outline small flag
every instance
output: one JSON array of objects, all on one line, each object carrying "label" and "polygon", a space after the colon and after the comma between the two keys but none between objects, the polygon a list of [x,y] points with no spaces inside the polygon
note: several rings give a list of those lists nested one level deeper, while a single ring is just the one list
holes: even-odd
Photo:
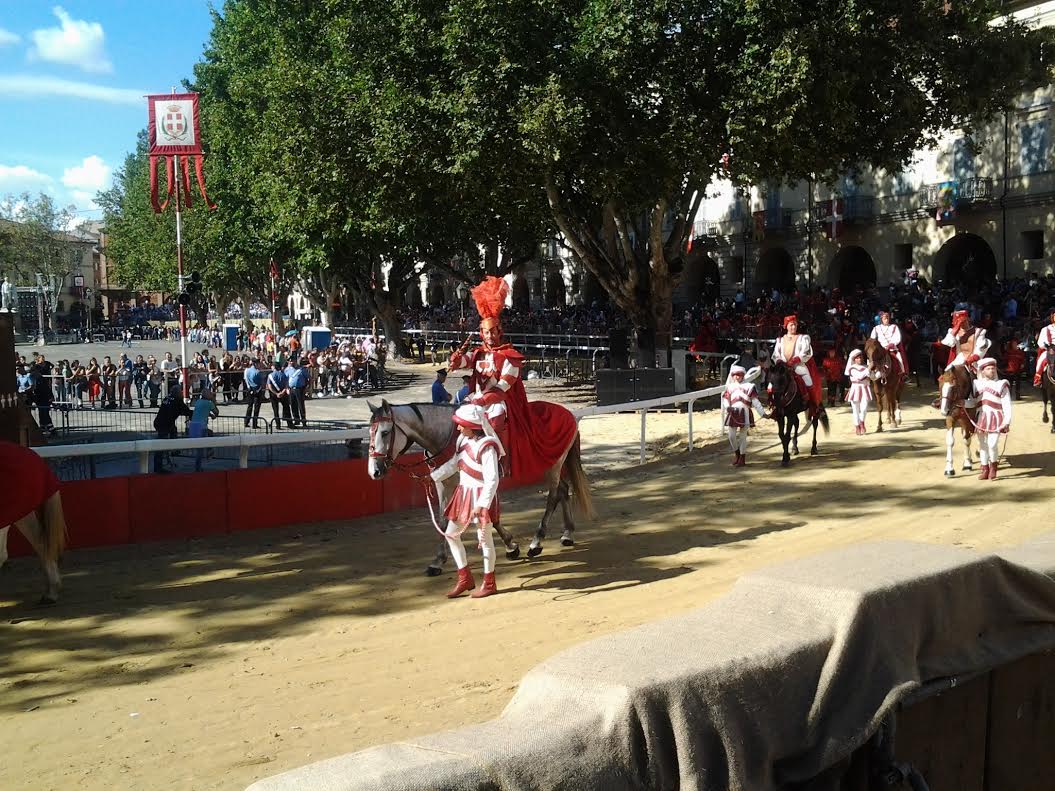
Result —
[{"label": "small flag", "polygon": [[273,257],[270,261],[270,277],[276,281],[280,279],[280,275],[279,270]]}]

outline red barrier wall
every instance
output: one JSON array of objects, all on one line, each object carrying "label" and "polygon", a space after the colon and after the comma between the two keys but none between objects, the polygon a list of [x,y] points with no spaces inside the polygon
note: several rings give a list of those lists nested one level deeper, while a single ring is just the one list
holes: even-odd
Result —
[{"label": "red barrier wall", "polygon": [[[420,481],[399,470],[391,470],[381,482],[370,479],[364,459],[254,469],[167,475],[153,474],[64,482],[61,488],[71,548],[178,539],[212,534],[317,522],[344,520],[426,506],[425,490]],[[10,531],[9,552],[12,557],[31,553],[31,548],[17,531]],[[524,485],[516,480],[503,480],[502,491]],[[421,455],[405,457],[409,465],[421,460]],[[422,524],[429,523],[425,513]]]}]

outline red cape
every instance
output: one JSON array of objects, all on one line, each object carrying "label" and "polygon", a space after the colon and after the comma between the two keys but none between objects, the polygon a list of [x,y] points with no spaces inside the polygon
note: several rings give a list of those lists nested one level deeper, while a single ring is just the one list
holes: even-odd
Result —
[{"label": "red cape", "polygon": [[0,499],[0,527],[9,525],[31,513],[59,489],[58,480],[42,458],[31,450],[10,442],[0,441],[0,478],[5,484],[5,494]]},{"label": "red cape", "polygon": [[506,401],[509,424],[510,461],[512,477],[518,481],[529,482],[537,480],[558,461],[577,433],[577,423],[571,412],[562,406],[544,401],[528,402],[522,381],[518,379],[508,392]]}]

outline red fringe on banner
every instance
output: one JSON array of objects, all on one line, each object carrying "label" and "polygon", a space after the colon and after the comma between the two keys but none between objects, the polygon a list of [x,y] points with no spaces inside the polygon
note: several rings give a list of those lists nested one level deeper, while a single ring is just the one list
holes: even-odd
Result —
[{"label": "red fringe on banner", "polygon": [[185,155],[180,155],[181,175],[181,182],[180,186],[185,196],[185,204],[187,208],[192,208],[193,204],[193,195],[190,186],[189,157]]},{"label": "red fringe on banner", "polygon": [[174,181],[174,160],[170,158],[166,157],[166,169],[167,187],[166,200],[161,205],[161,210],[164,211],[169,204],[175,190]]},{"label": "red fringe on banner", "polygon": [[157,180],[157,162],[155,157],[149,157],[150,200],[152,208],[155,213],[161,213],[162,209],[159,202],[159,194]]},{"label": "red fringe on banner", "polygon": [[195,169],[196,177],[202,198],[206,205],[210,209],[215,209],[217,205],[209,201],[206,191],[203,169],[203,157],[199,155],[194,157],[195,163]]}]

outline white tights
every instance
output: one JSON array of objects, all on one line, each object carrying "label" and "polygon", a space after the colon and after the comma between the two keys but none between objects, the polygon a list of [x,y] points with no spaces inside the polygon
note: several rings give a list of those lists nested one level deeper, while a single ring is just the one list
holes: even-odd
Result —
[{"label": "white tights", "polygon": [[851,408],[855,426],[861,424],[865,423],[866,416],[868,411],[869,402],[864,400],[859,401],[849,401]]},{"label": "white tights", "polygon": [[982,465],[994,464],[998,462],[999,456],[998,444],[1000,436],[999,432],[978,432],[979,444],[979,460]]},{"label": "white tights", "polygon": [[[468,564],[467,554],[461,536],[468,526],[451,520],[448,524],[445,534],[450,551],[458,569],[465,568]],[[487,523],[480,526],[477,531],[483,558],[484,572],[489,574],[495,571],[495,549],[491,524]]]},{"label": "white tights", "polygon": [[727,427],[728,434],[728,438],[731,448],[742,455],[746,455],[748,436],[748,428],[744,427],[738,428],[731,426]]}]

